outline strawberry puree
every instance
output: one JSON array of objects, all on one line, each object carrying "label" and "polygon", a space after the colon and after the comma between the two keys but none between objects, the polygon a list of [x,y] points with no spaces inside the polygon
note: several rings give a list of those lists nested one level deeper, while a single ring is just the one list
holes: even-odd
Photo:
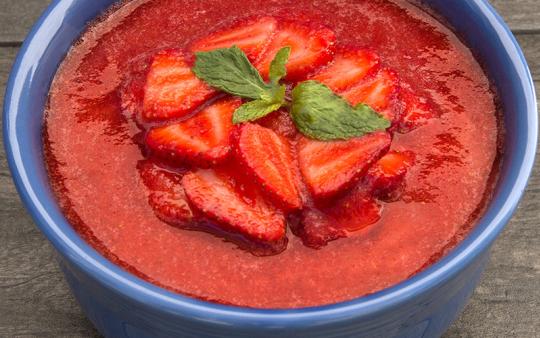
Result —
[{"label": "strawberry puree", "polygon": [[[171,290],[202,299],[242,306],[265,308],[290,308],[335,303],[372,293],[400,282],[433,263],[459,242],[477,220],[489,196],[498,150],[497,110],[488,79],[471,53],[450,30],[424,11],[408,2],[395,0],[332,0],[232,1],[210,0],[202,1],[172,0],[152,1],[134,0],[114,9],[92,25],[72,49],[61,66],[52,85],[44,133],[45,148],[51,181],[64,212],[77,231],[99,251],[119,265],[145,279]],[[164,48],[183,48],[221,25],[226,25],[240,15],[288,15],[295,19],[324,24],[334,31],[339,44],[369,47],[379,54],[382,65],[392,67],[403,80],[414,85],[414,90],[432,101],[440,116],[408,134],[396,134],[392,143],[393,150],[414,152],[417,161],[406,177],[405,191],[399,201],[383,204],[382,218],[376,223],[317,250],[307,247],[289,231],[287,249],[275,256],[257,257],[211,234],[180,229],[158,220],[148,202],[148,190],[140,178],[137,165],[144,157],[139,145],[142,136],[135,120],[121,109],[120,91],[135,61]]]}]

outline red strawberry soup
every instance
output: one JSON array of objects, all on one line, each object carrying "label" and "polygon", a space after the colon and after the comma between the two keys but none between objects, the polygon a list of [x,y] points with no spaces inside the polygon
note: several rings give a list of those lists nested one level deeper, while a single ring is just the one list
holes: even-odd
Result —
[{"label": "red strawberry soup", "polygon": [[148,281],[184,295],[225,304],[261,308],[293,308],[336,303],[369,294],[401,282],[437,261],[463,239],[481,215],[497,176],[500,138],[496,96],[479,62],[453,32],[413,1],[377,0],[310,1],[306,0],[258,1],[199,1],[135,0],[119,4],[90,26],[63,61],[52,84],[44,131],[45,152],[51,183],[66,217],[83,238],[114,263]]}]

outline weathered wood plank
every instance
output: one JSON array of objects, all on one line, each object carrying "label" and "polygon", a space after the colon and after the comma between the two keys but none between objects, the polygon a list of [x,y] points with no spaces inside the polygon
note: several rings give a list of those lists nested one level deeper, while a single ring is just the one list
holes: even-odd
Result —
[{"label": "weathered wood plank", "polygon": [[516,37],[525,55],[532,73],[534,81],[540,80],[540,33],[538,34],[517,34]]},{"label": "weathered wood plank", "polygon": [[[0,21],[2,28],[0,31],[0,45],[15,45],[21,43],[32,25],[41,13],[50,2],[50,0],[0,0]],[[492,3],[505,19],[513,30],[520,33],[533,31],[540,32],[540,1],[536,0],[491,0]]]},{"label": "weathered wood plank", "polygon": [[514,32],[529,32],[534,31],[538,32],[540,29],[540,1],[536,0],[489,0],[502,16]]},{"label": "weathered wood plank", "polygon": [[5,45],[20,43],[22,41],[33,24],[42,12],[50,2],[50,0],[0,0],[0,27],[0,44]]}]

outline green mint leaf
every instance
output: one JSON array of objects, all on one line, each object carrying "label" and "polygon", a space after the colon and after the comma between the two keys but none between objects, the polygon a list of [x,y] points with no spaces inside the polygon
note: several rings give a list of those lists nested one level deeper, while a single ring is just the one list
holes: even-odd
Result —
[{"label": "green mint leaf", "polygon": [[286,87],[282,85],[275,90],[274,95],[271,100],[263,99],[255,100],[245,103],[238,108],[233,115],[233,124],[237,124],[250,121],[253,121],[263,117],[270,113],[279,109],[284,104],[285,100],[284,101]]},{"label": "green mint leaf", "polygon": [[237,124],[245,122],[252,121],[256,120],[270,113],[275,111],[281,107],[281,103],[275,103],[263,100],[254,100],[244,104],[237,109],[234,113],[233,118],[233,124]]},{"label": "green mint leaf", "polygon": [[315,81],[306,81],[297,85],[292,92],[292,102],[291,115],[298,129],[304,134],[309,137],[320,140],[329,140],[348,139],[354,137],[358,137],[379,130],[384,130],[390,126],[390,122],[380,115],[367,105],[361,104],[353,107],[344,99],[334,93],[331,89],[319,82]]},{"label": "green mint leaf", "polygon": [[244,52],[236,46],[232,46],[234,47],[218,49],[207,52],[197,52],[195,65],[192,70],[196,76],[211,86],[233,95],[256,100],[268,94],[272,87],[264,82],[259,73],[250,62]]},{"label": "green mint leaf", "polygon": [[286,64],[288,61],[290,55],[291,49],[290,47],[282,47],[276,54],[270,65],[269,74],[269,79],[272,84],[278,84],[279,82],[287,73]]}]

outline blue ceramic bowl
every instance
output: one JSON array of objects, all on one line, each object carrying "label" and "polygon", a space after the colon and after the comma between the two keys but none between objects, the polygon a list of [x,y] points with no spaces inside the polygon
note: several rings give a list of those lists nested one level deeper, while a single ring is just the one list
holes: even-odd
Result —
[{"label": "blue ceramic bowl", "polygon": [[6,92],[4,112],[4,139],[10,167],[21,198],[38,226],[57,250],[61,267],[74,294],[87,315],[101,333],[108,337],[258,337],[281,336],[318,337],[436,337],[442,334],[461,311],[477,283],[487,261],[490,247],[511,216],[521,197],[533,166],[537,137],[537,116],[534,86],[524,57],[512,34],[486,0],[433,0],[424,2],[450,23],[485,64],[487,71],[501,93],[506,131],[503,166],[494,196],[485,215],[466,239],[446,257],[426,270],[395,286],[372,295],[333,305],[291,310],[258,310],[213,304],[172,293],[139,279],[109,262],[83,241],[72,229],[60,211],[49,186],[43,159],[41,131],[43,112],[49,86],[59,64],[72,43],[83,30],[86,24],[111,4],[114,0],[55,0],[48,8],[28,36],[15,63]]}]

